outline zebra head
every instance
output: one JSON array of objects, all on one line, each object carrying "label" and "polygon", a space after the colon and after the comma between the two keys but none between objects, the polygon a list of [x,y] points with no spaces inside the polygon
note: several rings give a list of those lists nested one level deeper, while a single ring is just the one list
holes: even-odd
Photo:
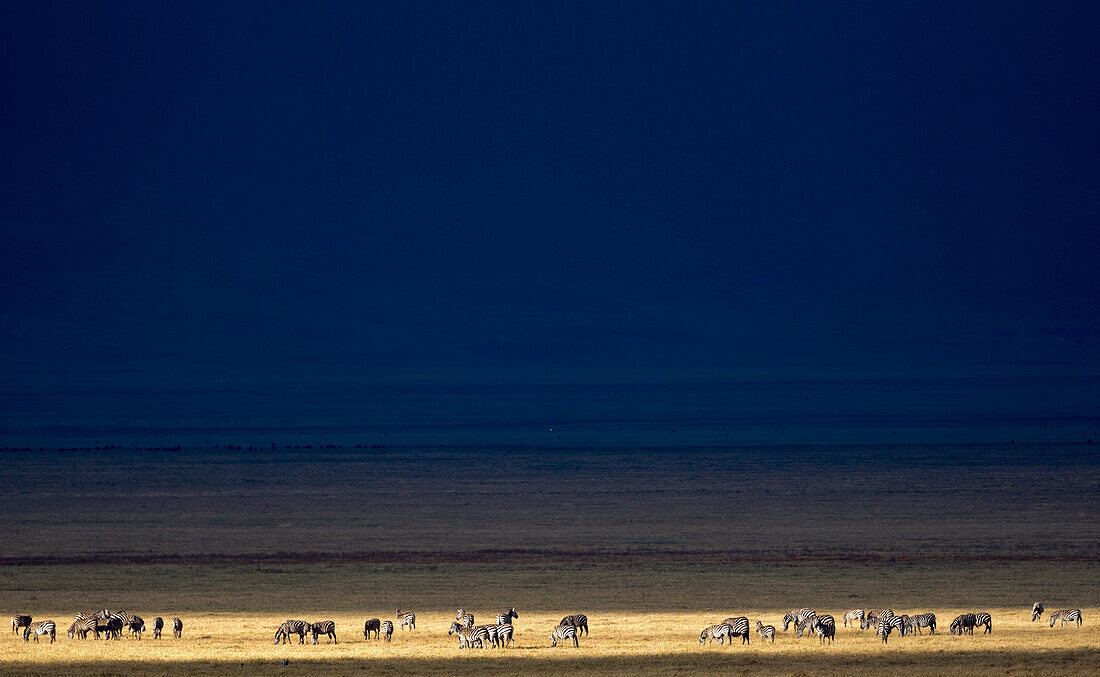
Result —
[{"label": "zebra head", "polygon": [[459,631],[460,627],[459,623],[456,621],[457,622],[452,622],[448,635],[451,635]]},{"label": "zebra head", "polygon": [[1050,627],[1052,627],[1053,628],[1056,622],[1060,616],[1060,613],[1056,612],[1050,615]]}]

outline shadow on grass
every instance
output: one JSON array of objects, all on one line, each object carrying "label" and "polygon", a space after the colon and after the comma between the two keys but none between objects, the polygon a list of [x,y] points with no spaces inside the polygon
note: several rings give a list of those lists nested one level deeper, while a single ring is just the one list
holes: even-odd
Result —
[{"label": "shadow on grass", "polygon": [[284,668],[281,660],[243,661],[130,661],[28,662],[0,661],[0,674],[37,675],[82,675],[132,677],[136,675],[276,675],[288,677],[300,675],[453,675],[459,673],[493,675],[573,675],[577,673],[646,675],[675,674],[741,674],[764,675],[828,674],[849,675],[871,670],[885,674],[938,675],[959,670],[981,674],[1035,674],[1039,673],[1100,674],[1100,650],[1090,647],[1072,650],[923,652],[850,653],[825,649],[818,653],[799,655],[702,651],[698,653],[642,654],[635,656],[592,656],[581,650],[564,649],[557,656],[487,655],[468,651],[449,659],[396,657],[390,658],[291,659]]}]

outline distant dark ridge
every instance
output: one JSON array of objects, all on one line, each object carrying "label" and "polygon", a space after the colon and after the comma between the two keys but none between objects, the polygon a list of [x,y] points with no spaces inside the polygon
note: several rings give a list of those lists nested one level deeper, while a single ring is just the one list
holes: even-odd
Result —
[{"label": "distant dark ridge", "polygon": [[489,549],[466,551],[391,551],[369,552],[288,552],[232,554],[131,554],[113,553],[61,556],[0,557],[0,566],[38,566],[104,564],[300,564],[325,563],[416,564],[451,564],[600,563],[795,563],[803,561],[848,563],[1041,562],[1075,561],[1094,562],[1100,559],[1100,554],[1023,554],[919,555],[843,552],[755,553],[740,551],[682,550],[595,550]]}]

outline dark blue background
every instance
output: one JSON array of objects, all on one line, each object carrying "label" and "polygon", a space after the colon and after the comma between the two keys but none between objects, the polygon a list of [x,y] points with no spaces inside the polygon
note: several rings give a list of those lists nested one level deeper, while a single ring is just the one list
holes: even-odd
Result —
[{"label": "dark blue background", "polygon": [[0,363],[7,387],[40,389],[123,380],[162,385],[260,380],[445,381],[659,381],[837,377],[1097,375],[1100,356],[1097,209],[1097,16],[1090,3],[741,3],[31,3],[5,3],[0,24],[2,92]]}]

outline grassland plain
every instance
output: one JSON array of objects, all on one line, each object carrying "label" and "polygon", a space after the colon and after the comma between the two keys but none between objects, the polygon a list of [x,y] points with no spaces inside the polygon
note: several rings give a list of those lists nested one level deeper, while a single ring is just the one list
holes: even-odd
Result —
[{"label": "grassland plain", "polygon": [[[146,452],[137,450],[37,452],[10,456],[0,474],[0,501],[45,508],[13,512],[0,529],[0,611],[55,619],[63,636],[54,646],[29,644],[11,635],[0,643],[0,674],[366,674],[641,673],[850,674],[864,670],[936,675],[955,670],[997,674],[1100,673],[1100,598],[1100,460],[1088,445],[881,445],[877,446],[639,449],[436,448]],[[841,628],[831,648],[782,634],[774,646],[699,647],[698,630],[734,613],[776,624],[785,610],[805,605],[839,616],[846,608],[889,606],[900,612],[935,611],[943,629],[960,610],[989,610],[995,617],[993,636],[895,638],[885,647],[870,634]],[[186,620],[184,640],[69,641],[63,634],[75,611],[105,607]],[[458,606],[487,615],[514,606],[519,610],[515,650],[460,651],[445,632]],[[335,619],[341,641],[335,646],[272,645],[273,630],[285,618]],[[396,634],[393,644],[362,641],[362,623],[368,617],[391,617],[398,606],[418,612],[418,631]],[[577,648],[549,648],[548,632],[561,615],[588,612],[594,633]],[[1063,629],[1030,622],[1028,611],[1034,600],[1084,609],[1085,627]]]}]

